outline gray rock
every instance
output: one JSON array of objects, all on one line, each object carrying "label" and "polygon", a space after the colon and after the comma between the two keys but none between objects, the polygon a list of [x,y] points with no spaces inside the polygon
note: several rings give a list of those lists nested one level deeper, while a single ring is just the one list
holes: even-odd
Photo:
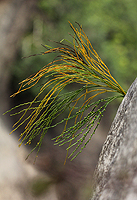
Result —
[{"label": "gray rock", "polygon": [[96,170],[95,170],[93,195],[91,199],[94,200],[137,200],[137,77],[131,86],[118,109],[117,113],[113,122],[106,140],[103,146],[102,152],[101,152]]}]

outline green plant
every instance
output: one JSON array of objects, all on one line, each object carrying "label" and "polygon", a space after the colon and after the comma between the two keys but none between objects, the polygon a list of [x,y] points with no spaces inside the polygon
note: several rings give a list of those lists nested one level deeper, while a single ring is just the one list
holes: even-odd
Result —
[{"label": "green plant", "polygon": [[[126,93],[112,76],[108,68],[93,48],[88,38],[80,25],[77,22],[78,28],[75,28],[70,22],[70,26],[74,32],[74,36],[71,35],[73,39],[73,43],[63,39],[61,42],[56,42],[60,47],[53,48],[46,45],[42,45],[46,50],[42,55],[53,53],[58,53],[58,54],[53,61],[31,76],[21,82],[19,90],[11,96],[13,97],[22,92],[34,86],[43,78],[45,78],[46,82],[42,84],[39,92],[32,102],[20,105],[13,108],[10,111],[20,107],[20,111],[13,115],[23,114],[15,124],[12,132],[19,128],[23,124],[28,121],[24,131],[20,136],[21,144],[20,142],[19,147],[25,140],[27,144],[31,144],[32,140],[37,136],[40,135],[39,141],[31,152],[38,147],[37,154],[39,151],[44,137],[48,130],[55,127],[61,123],[65,123],[62,133],[54,139],[56,144],[61,145],[68,143],[67,154],[66,158],[71,158],[72,161],[86,146],[95,132],[106,108],[110,102],[119,97],[124,97]],[[53,120],[58,119],[65,110],[69,111],[67,117],[53,124]],[[70,86],[74,83],[78,85],[78,88],[70,91],[62,92],[66,87]],[[111,93],[108,97],[101,96],[97,99],[97,95],[101,95],[105,93]],[[40,100],[40,96],[48,89],[49,90],[42,100]],[[68,152],[71,147],[75,147],[72,153],[68,156]],[[91,136],[84,142],[88,134]],[[29,110],[29,116],[25,117]],[[28,108],[21,108],[25,105]]]}]

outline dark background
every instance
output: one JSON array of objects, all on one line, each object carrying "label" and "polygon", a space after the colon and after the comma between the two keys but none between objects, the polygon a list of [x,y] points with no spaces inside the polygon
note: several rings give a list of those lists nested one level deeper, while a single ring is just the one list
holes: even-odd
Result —
[{"label": "dark background", "polygon": [[[39,90],[38,86],[30,90],[22,93],[14,98],[8,97],[19,89],[18,83],[40,69],[54,58],[54,55],[44,56],[38,56],[22,59],[22,57],[42,52],[43,48],[40,44],[46,44],[50,46],[55,46],[55,44],[49,40],[59,41],[63,39],[72,40],[68,33],[72,33],[68,21],[75,25],[75,21],[82,25],[85,32],[88,36],[94,48],[109,68],[113,76],[126,91],[136,77],[137,71],[136,62],[137,64],[137,53],[136,49],[137,43],[137,1],[133,0],[83,0],[9,0],[1,0],[0,3],[0,111],[1,125],[8,127],[10,133],[12,125],[16,119],[8,116],[1,116],[5,111],[18,104],[33,99]],[[45,199],[50,187],[55,186],[56,199],[88,199],[92,192],[91,187],[93,172],[96,165],[103,141],[104,141],[118,107],[121,101],[117,101],[108,107],[105,114],[100,127],[87,148],[71,164],[69,160],[64,168],[63,164],[66,152],[64,148],[55,147],[50,139],[53,132],[48,133],[45,139],[37,161],[34,167],[39,171],[45,173],[50,177],[50,181],[45,179],[37,181],[27,191],[32,190],[34,198],[40,195]],[[35,157],[35,153],[33,153],[28,161],[31,165]],[[16,133],[15,141],[17,139],[21,130]],[[27,147],[28,152],[32,147]],[[55,132],[61,131],[56,128]]]}]

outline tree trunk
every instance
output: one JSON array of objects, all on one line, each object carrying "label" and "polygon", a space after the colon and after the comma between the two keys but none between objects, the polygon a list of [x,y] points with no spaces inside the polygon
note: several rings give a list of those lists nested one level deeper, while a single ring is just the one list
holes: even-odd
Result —
[{"label": "tree trunk", "polygon": [[24,34],[28,29],[31,21],[32,15],[34,15],[36,9],[36,3],[38,0],[9,0],[4,1],[0,1],[0,114],[2,114],[7,108],[8,110],[9,96],[8,87],[10,75],[10,69],[17,55],[21,40]]}]

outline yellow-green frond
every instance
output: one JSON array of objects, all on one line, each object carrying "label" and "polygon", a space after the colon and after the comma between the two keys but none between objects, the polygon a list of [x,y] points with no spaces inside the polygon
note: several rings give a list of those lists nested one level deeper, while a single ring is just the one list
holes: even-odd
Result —
[{"label": "yellow-green frond", "polygon": [[[45,79],[46,81],[40,88],[39,92],[33,101],[28,103],[28,107],[24,109],[22,104],[20,107],[22,115],[14,125],[12,132],[19,128],[23,124],[27,122],[24,132],[20,135],[21,145],[25,140],[26,144],[30,144],[33,139],[39,135],[40,135],[40,139],[35,148],[40,149],[44,136],[50,128],[54,128],[59,124],[64,123],[64,129],[55,139],[56,144],[62,145],[68,143],[67,151],[72,147],[74,148],[73,152],[68,156],[70,157],[75,153],[76,153],[75,157],[85,148],[98,126],[106,108],[109,103],[120,96],[123,97],[126,93],[111,74],[108,68],[94,49],[88,38],[80,25],[77,22],[78,28],[75,28],[69,21],[70,26],[74,33],[72,37],[73,41],[66,44],[66,41],[56,42],[60,47],[53,48],[46,45],[41,45],[47,50],[40,55],[45,55],[56,52],[58,55],[54,60],[37,72],[24,80],[20,84],[19,90],[11,96],[13,97],[22,92],[29,89],[39,83],[40,79]],[[67,85],[78,84],[78,89],[73,89],[70,91],[63,93],[64,87],[65,89]],[[68,115],[60,121],[57,120],[66,109],[68,111]],[[102,98],[104,97],[98,97],[105,93],[111,93],[110,97]],[[89,133],[91,135],[88,140],[84,142]],[[44,94],[44,98],[40,100],[41,94]],[[56,124],[52,123],[56,118]],[[28,110],[30,114],[26,117]],[[80,148],[80,151],[76,151]]]}]

